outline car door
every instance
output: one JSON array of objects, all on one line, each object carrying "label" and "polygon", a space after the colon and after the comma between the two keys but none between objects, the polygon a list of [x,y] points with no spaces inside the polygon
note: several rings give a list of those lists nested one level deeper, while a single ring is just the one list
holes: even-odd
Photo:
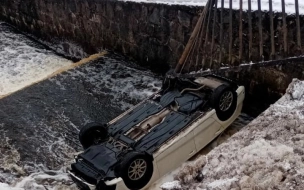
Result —
[{"label": "car door", "polygon": [[201,122],[200,122],[194,130],[194,138],[197,151],[201,150],[203,148],[211,141],[222,132],[223,129],[221,125],[213,118],[213,114],[217,114],[215,112],[215,110],[213,110],[206,115],[205,115]]},{"label": "car door", "polygon": [[193,131],[189,131],[187,132],[183,132],[177,136],[175,141],[163,151],[154,159],[156,159],[160,177],[173,170],[180,166],[182,163],[186,161],[196,153],[196,149],[195,144],[193,137]]}]

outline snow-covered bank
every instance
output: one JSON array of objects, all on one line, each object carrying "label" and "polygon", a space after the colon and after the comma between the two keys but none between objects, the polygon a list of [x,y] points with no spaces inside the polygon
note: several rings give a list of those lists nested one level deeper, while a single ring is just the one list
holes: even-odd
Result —
[{"label": "snow-covered bank", "polygon": [[162,185],[163,190],[174,189],[218,189],[222,190],[255,189],[295,189],[304,190],[304,184],[304,106],[304,82],[294,79],[286,91],[285,95],[257,118],[225,142],[210,152],[208,155],[199,157],[197,160],[183,167],[175,177],[175,181],[166,183]]}]

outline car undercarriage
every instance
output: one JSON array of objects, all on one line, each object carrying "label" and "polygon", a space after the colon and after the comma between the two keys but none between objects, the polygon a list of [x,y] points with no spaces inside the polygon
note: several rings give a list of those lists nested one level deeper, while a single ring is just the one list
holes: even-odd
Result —
[{"label": "car undercarriage", "polygon": [[153,154],[164,144],[173,138],[177,137],[179,133],[189,126],[198,119],[202,117],[211,110],[216,109],[219,120],[227,120],[233,113],[236,107],[236,93],[237,85],[229,80],[213,75],[209,75],[199,78],[189,78],[169,77],[165,79],[161,90],[118,117],[107,124],[90,123],[83,127],[79,134],[79,139],[85,150],[85,151],[76,157],[76,162],[72,164],[71,175],[82,189],[89,189],[90,185],[98,189],[115,189],[115,185],[111,185],[114,179],[121,178],[129,189],[139,189],[145,186],[152,176],[153,170]]}]

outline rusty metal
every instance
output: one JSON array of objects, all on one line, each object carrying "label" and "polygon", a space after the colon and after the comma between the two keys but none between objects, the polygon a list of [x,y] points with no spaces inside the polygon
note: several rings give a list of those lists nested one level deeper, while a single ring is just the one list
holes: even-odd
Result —
[{"label": "rusty metal", "polygon": [[299,56],[297,57],[292,57],[278,60],[262,61],[256,63],[244,64],[238,66],[226,67],[214,70],[206,70],[198,73],[192,74],[187,74],[181,75],[179,76],[186,77],[197,77],[202,76],[208,74],[216,74],[220,75],[225,76],[225,74],[230,72],[233,73],[238,73],[243,71],[247,71],[253,69],[257,69],[265,67],[276,67],[284,65],[297,64],[302,64],[304,61],[304,56]]},{"label": "rusty metal", "polygon": [[296,17],[297,33],[297,45],[300,50],[301,48],[301,33],[300,28],[301,28],[300,24],[299,13],[299,5],[298,0],[295,0],[295,5]]},{"label": "rusty metal", "polygon": [[212,36],[210,37],[212,37],[211,48],[211,57],[210,61],[209,68],[212,68],[213,64],[213,53],[215,38],[215,27],[217,20],[217,9],[218,1],[216,0],[215,3],[214,11],[213,20]]},{"label": "rusty metal", "polygon": [[261,59],[263,55],[263,35],[262,26],[263,28],[262,24],[261,11],[261,0],[258,0],[258,17],[259,33],[259,55]]},{"label": "rusty metal", "polygon": [[203,20],[205,16],[209,3],[213,0],[208,0],[207,4],[206,5],[203,10],[202,14],[201,14],[197,23],[194,29],[186,46],[182,54],[182,55],[179,60],[178,64],[176,65],[175,72],[178,73],[180,72],[182,68],[189,56],[189,54],[193,47],[195,40],[197,40],[198,35],[202,24],[203,24]]},{"label": "rusty metal", "polygon": [[288,55],[287,54],[287,31],[288,33],[287,28],[286,20],[285,7],[285,0],[281,0],[282,4],[282,10],[283,26],[283,35],[284,51],[284,56]]},{"label": "rusty metal", "polygon": [[222,50],[223,44],[222,46],[223,42],[223,31],[224,33],[223,25],[224,17],[223,13],[224,9],[224,0],[221,0],[221,9],[220,18],[221,16],[220,21],[221,19],[220,24],[220,52],[219,59],[219,63],[222,63],[222,57],[223,53]]},{"label": "rusty metal", "polygon": [[240,14],[239,33],[239,61],[241,64],[242,60],[243,44],[243,0],[241,0],[239,1],[240,5],[240,9],[239,14]]},{"label": "rusty metal", "polygon": [[[203,53],[204,55],[208,55],[207,51],[208,52],[209,51],[205,48],[207,48],[207,44],[209,40],[208,41],[209,37],[208,39],[209,32],[210,18],[211,20],[212,6],[213,6],[211,2],[209,5],[208,19],[207,22],[206,34],[205,35],[203,49]],[[204,59],[208,56],[204,56],[202,62],[202,68],[204,68],[206,59]]]},{"label": "rusty metal", "polygon": [[273,15],[273,11],[272,0],[269,0],[269,8],[270,24],[270,29],[271,45],[271,53],[270,58],[273,59],[275,58],[275,49],[274,34],[274,26]]},{"label": "rusty metal", "polygon": [[[195,70],[198,70],[199,61],[199,57],[201,54],[200,50],[201,48],[201,44],[203,43],[201,43],[203,40],[203,33],[205,26],[205,24],[203,24],[201,28],[201,32],[199,33],[198,40],[195,42],[200,44],[197,45],[196,43],[194,47],[196,47],[196,53],[197,51],[196,60]],[[204,16],[203,23],[205,23],[205,18]]]},{"label": "rusty metal", "polygon": [[231,64],[232,60],[232,44],[233,40],[232,21],[233,16],[232,13],[233,13],[232,10],[232,0],[230,0],[229,3],[229,10],[230,8],[229,13],[229,64]]},{"label": "rusty metal", "polygon": [[[198,66],[200,62],[199,61],[199,56],[202,56],[204,53],[204,48],[203,50],[202,45],[204,40],[203,36],[205,35],[205,27],[207,27],[206,21],[206,17],[208,9],[207,11],[206,9],[205,15],[203,19],[203,23],[201,27],[200,34],[199,32],[198,41],[197,39],[194,47],[195,48],[197,52],[196,59],[196,64],[195,68],[196,72],[198,70]],[[210,5],[206,4],[206,7]],[[202,50],[201,52],[199,51]]]},{"label": "rusty metal", "polygon": [[[208,0],[202,14],[199,19],[194,32],[194,39],[190,38],[177,67],[176,71],[186,68],[193,70],[194,66],[190,66],[195,63],[195,70],[220,68],[221,64],[233,66],[238,62],[240,64],[244,62],[259,61],[264,61],[264,57],[268,51],[263,51],[270,49],[269,54],[265,59],[275,61],[279,58],[282,59],[282,56],[276,56],[282,54],[285,58],[291,51],[287,40],[288,30],[287,24],[291,26],[297,25],[292,30],[295,36],[290,45],[294,44],[297,49],[301,51],[301,27],[299,11],[299,0],[295,0],[295,16],[293,21],[287,23],[287,16],[288,20],[293,17],[286,14],[285,9],[285,0],[281,0],[282,6],[282,13],[274,14],[273,5],[273,0],[269,0],[269,26],[262,25],[264,21],[268,22],[267,13],[264,14],[267,21],[263,20],[262,3],[263,0],[257,0],[253,2],[252,0],[247,0],[248,4],[248,12],[244,14],[244,4],[243,0],[239,0],[239,10],[233,11],[233,0],[229,0],[229,8],[226,9],[228,14],[226,15],[224,4],[226,0]],[[239,15],[239,21],[234,21],[233,18],[235,12]],[[252,11],[252,5],[257,3],[257,9],[254,14]],[[282,14],[282,17],[274,17],[280,14]],[[298,51],[293,54],[298,56]],[[277,42],[280,47],[275,46]],[[217,32],[217,27],[221,30]],[[238,49],[233,49],[235,45]],[[244,18],[249,19],[244,21]],[[238,44],[233,44],[237,41]],[[266,50],[264,45],[267,45]],[[276,21],[273,19],[279,19]],[[276,34],[278,39],[276,39]]]},{"label": "rusty metal", "polygon": [[248,34],[249,40],[249,54],[248,57],[250,62],[252,59],[252,19],[251,10],[252,12],[251,7],[251,0],[248,0],[248,18],[249,32],[249,36]]},{"label": "rusty metal", "polygon": [[[203,38],[206,24],[205,19],[206,21],[206,13],[208,12],[204,12],[205,16],[203,18],[202,23],[199,34],[196,41],[195,42],[193,49],[197,49],[195,50],[197,51],[193,52],[195,54],[196,52],[196,60],[195,71],[199,70],[198,69],[199,61],[199,56],[201,56],[202,52],[200,52],[202,43],[203,42]],[[207,7],[208,5],[208,1],[206,5]]]}]

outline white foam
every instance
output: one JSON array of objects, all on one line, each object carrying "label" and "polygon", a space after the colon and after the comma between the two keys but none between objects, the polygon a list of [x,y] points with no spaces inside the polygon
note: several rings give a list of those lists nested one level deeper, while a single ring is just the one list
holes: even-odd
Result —
[{"label": "white foam", "polygon": [[17,188],[11,187],[7,184],[3,183],[0,183],[0,189],[3,190],[24,190],[24,188]]},{"label": "white foam", "polygon": [[24,178],[15,185],[13,186],[17,188],[34,189],[48,189],[53,190],[58,189],[61,185],[61,187],[65,185],[67,188],[71,189],[74,187],[70,185],[73,183],[67,173],[63,170],[60,170],[56,171],[48,171],[48,173],[42,171],[42,172],[33,173],[30,175]]},{"label": "white foam", "polygon": [[136,102],[145,98],[151,95],[155,92],[159,90],[161,86],[161,80],[156,77],[155,75],[148,71],[144,71],[135,69],[124,65],[123,61],[119,61],[115,59],[109,58],[104,58],[105,62],[98,65],[101,69],[96,70],[94,65],[87,64],[84,68],[84,72],[78,71],[67,71],[73,77],[83,76],[89,73],[90,77],[83,77],[85,81],[93,85],[94,87],[92,91],[97,94],[103,94],[112,95],[113,97],[112,101],[113,105],[117,104],[122,110],[124,110],[132,106]]},{"label": "white foam", "polygon": [[59,57],[55,55],[49,51],[33,47],[31,42],[23,36],[19,34],[12,33],[4,29],[5,26],[0,25],[0,42],[1,40],[0,49],[0,97],[17,91],[22,88],[42,79],[48,75],[65,66],[72,64],[72,62],[66,59]]},{"label": "white foam", "polygon": [[[65,40],[58,40],[52,39],[54,40],[51,44],[51,42],[41,40],[31,35],[34,38],[43,44],[47,45],[50,48],[56,52],[64,55],[72,57],[78,59],[82,59],[89,56],[83,49],[83,48],[76,44],[76,43]],[[102,51],[101,49],[100,51]]]}]

